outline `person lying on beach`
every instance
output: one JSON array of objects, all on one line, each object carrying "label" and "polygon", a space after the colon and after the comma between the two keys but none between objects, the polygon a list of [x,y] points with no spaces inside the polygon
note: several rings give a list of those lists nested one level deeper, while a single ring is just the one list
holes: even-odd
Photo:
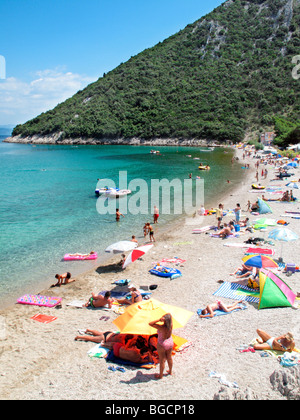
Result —
[{"label": "person lying on beach", "polygon": [[100,332],[90,329],[86,329],[83,333],[87,335],[79,335],[75,337],[75,341],[84,341],[98,343],[98,344],[103,343],[103,344],[108,343],[123,343],[125,338],[124,334],[116,333],[111,332],[113,331]]},{"label": "person lying on beach", "polygon": [[111,292],[109,291],[107,291],[104,296],[102,295],[96,295],[93,293],[92,292],[92,297],[89,299],[87,303],[82,306],[85,307],[89,307],[96,308],[103,307],[108,304],[108,308],[111,308],[114,300],[111,297]]},{"label": "person lying on beach", "polygon": [[79,253],[69,254],[69,256],[74,257],[87,257],[96,253],[93,251],[91,251],[91,252],[87,254],[83,254]]},{"label": "person lying on beach", "polygon": [[127,334],[123,343],[115,343],[112,345],[109,343],[104,345],[104,347],[108,347],[113,349],[114,356],[134,363],[150,363],[154,361],[153,356],[147,347],[146,342],[142,347],[137,341],[144,338],[140,336],[133,336],[133,339],[131,334]]},{"label": "person lying on beach", "polygon": [[291,352],[293,351],[295,347],[295,343],[293,335],[290,332],[286,334],[276,338],[263,331],[264,330],[257,329],[257,333],[261,339],[257,339],[257,344],[254,345],[254,349],[257,350],[274,350],[286,352],[286,351]]},{"label": "person lying on beach", "polygon": [[215,303],[209,304],[206,308],[202,310],[201,315],[198,316],[201,318],[206,318],[211,317],[212,319],[215,315],[215,311],[219,310],[227,313],[231,312],[236,309],[237,309],[238,305],[242,303],[242,301],[237,302],[232,305],[225,305],[221,300],[217,300]]},{"label": "person lying on beach", "polygon": [[116,299],[116,301],[120,304],[128,304],[128,305],[142,301],[142,296],[134,284],[130,284],[132,285],[128,285],[128,287],[131,293],[131,297],[130,299],[124,298],[126,299]]},{"label": "person lying on beach", "polygon": [[249,277],[253,274],[253,268],[242,263],[242,267],[237,268],[234,273],[230,273],[230,276],[236,276],[236,278],[241,279]]},{"label": "person lying on beach", "polygon": [[154,376],[158,379],[162,379],[165,366],[165,362],[167,361],[169,369],[167,374],[172,375],[173,362],[172,357],[172,353],[174,345],[172,335],[173,323],[172,316],[169,312],[159,319],[155,321],[150,322],[149,325],[154,328],[156,328],[158,332],[157,346],[158,356],[159,354],[160,372]]},{"label": "person lying on beach", "polygon": [[55,275],[55,278],[58,280],[57,283],[52,285],[51,287],[60,287],[61,285],[65,285],[71,283],[75,281],[76,280],[71,278],[71,274],[70,272],[66,272],[66,273],[60,275],[58,274]]}]

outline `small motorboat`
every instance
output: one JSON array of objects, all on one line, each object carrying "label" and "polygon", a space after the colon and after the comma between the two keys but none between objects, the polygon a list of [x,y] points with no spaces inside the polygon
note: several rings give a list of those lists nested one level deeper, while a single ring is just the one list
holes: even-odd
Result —
[{"label": "small motorboat", "polygon": [[124,190],[116,189],[112,189],[112,188],[107,191],[103,194],[107,197],[113,198],[117,198],[125,196],[131,194],[132,191],[130,190],[122,189]]},{"label": "small motorboat", "polygon": [[109,190],[109,189],[108,187],[104,187],[104,188],[95,189],[95,195],[98,196],[102,195],[103,194]]},{"label": "small motorboat", "polygon": [[118,198],[126,195],[131,194],[131,190],[121,190],[117,188],[113,188],[103,187],[105,188],[96,189],[95,191],[95,195],[99,197],[99,196],[103,195],[107,197]]}]

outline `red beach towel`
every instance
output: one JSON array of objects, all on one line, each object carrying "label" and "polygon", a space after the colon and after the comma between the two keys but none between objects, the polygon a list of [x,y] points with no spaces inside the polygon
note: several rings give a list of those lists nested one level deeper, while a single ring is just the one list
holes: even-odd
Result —
[{"label": "red beach towel", "polygon": [[52,322],[56,320],[58,318],[54,316],[50,316],[41,314],[37,314],[30,318],[36,321],[40,322],[44,324],[47,324]]}]

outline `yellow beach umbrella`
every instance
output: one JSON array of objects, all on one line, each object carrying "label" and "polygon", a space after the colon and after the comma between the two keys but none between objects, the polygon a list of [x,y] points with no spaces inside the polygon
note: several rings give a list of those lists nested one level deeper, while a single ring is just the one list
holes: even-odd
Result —
[{"label": "yellow beach umbrella", "polygon": [[173,329],[182,328],[188,321],[193,314],[194,313],[182,308],[166,304],[152,298],[153,299],[146,300],[130,305],[123,314],[118,317],[118,318],[112,322],[119,328],[120,333],[125,334],[151,335],[157,333],[156,329],[149,326],[149,322],[157,320],[167,313],[172,314],[173,324]]}]

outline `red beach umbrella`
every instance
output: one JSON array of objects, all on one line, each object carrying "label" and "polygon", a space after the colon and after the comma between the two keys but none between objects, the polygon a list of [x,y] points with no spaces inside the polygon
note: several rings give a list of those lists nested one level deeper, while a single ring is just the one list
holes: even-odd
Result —
[{"label": "red beach umbrella", "polygon": [[139,258],[141,257],[153,247],[153,244],[146,244],[148,245],[144,245],[133,250],[128,256],[124,262],[122,267],[123,269],[131,263],[135,261]]}]

